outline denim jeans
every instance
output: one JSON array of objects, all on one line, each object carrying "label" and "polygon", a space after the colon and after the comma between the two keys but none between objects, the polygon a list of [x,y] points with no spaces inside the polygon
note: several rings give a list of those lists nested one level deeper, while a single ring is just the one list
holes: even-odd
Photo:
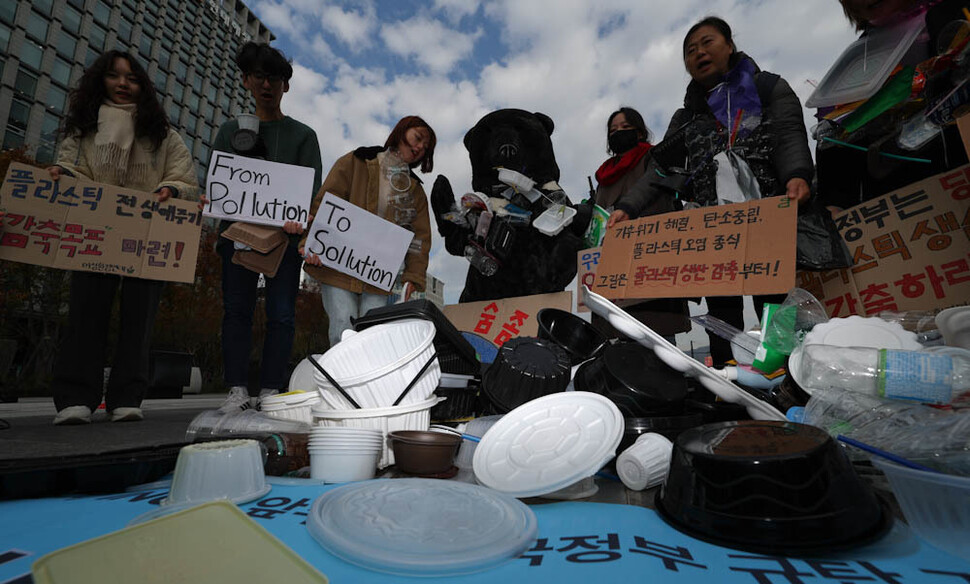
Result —
[{"label": "denim jeans", "polygon": [[[223,273],[222,283],[224,314],[222,326],[222,341],[225,385],[248,387],[249,357],[251,352],[253,315],[257,300],[259,274],[231,262],[234,251],[233,243],[223,239],[216,247],[222,259]],[[288,386],[288,367],[295,331],[295,305],[298,292],[302,260],[295,247],[291,246],[286,250],[276,275],[271,278],[265,278],[265,300],[266,332],[263,346],[260,370],[260,389],[282,389]]]},{"label": "denim jeans", "polygon": [[331,347],[340,341],[341,333],[345,330],[352,329],[351,318],[355,319],[365,314],[371,309],[387,305],[391,296],[368,293],[354,293],[344,289],[332,286],[321,285],[321,296],[324,308],[329,318],[329,338]]}]

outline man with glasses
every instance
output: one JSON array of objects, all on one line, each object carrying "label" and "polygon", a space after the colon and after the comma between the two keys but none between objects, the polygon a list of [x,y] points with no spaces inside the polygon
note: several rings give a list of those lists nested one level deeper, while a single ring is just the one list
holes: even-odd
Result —
[{"label": "man with glasses", "polygon": [[[275,276],[265,278],[266,331],[260,369],[260,391],[253,397],[248,390],[249,358],[251,349],[253,316],[257,299],[258,273],[233,262],[234,243],[220,236],[217,246],[223,265],[222,287],[224,310],[222,340],[225,383],[230,392],[220,410],[230,412],[259,406],[261,399],[277,393],[288,385],[288,365],[295,332],[295,305],[299,284],[302,259],[297,250],[297,245],[304,226],[295,222],[287,222],[283,229],[289,236],[289,244]],[[242,73],[244,86],[252,93],[256,105],[254,114],[259,118],[258,144],[245,144],[233,139],[240,132],[237,120],[230,120],[220,127],[211,151],[236,152],[249,156],[257,155],[270,161],[314,168],[313,194],[320,188],[322,171],[319,146],[316,134],[310,127],[283,114],[280,107],[283,94],[288,91],[293,69],[282,53],[266,44],[249,42],[242,46],[235,60]],[[224,220],[220,225],[220,234],[232,223]]]}]

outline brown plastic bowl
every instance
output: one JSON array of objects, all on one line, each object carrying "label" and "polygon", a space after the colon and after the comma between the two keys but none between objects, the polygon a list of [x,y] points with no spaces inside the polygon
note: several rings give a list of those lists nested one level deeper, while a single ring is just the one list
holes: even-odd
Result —
[{"label": "brown plastic bowl", "polygon": [[390,445],[394,453],[396,467],[403,472],[418,475],[427,475],[443,473],[449,470],[453,467],[456,454],[462,440],[460,436],[440,432],[424,431],[395,431],[388,434]]}]

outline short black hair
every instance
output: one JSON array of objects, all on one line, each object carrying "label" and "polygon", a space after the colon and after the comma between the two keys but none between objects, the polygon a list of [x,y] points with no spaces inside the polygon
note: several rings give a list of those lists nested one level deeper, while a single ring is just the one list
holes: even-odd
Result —
[{"label": "short black hair", "polygon": [[734,45],[731,27],[726,21],[716,16],[707,16],[693,25],[687,32],[683,41],[683,54],[686,56],[688,41],[693,34],[700,28],[706,26],[710,26],[714,28],[724,36],[728,43]]},{"label": "short black hair", "polygon": [[645,141],[649,142],[652,138],[652,133],[646,124],[641,114],[634,108],[627,106],[622,106],[608,116],[607,125],[607,133],[609,135],[610,125],[615,117],[622,113],[625,117],[627,122],[639,132],[643,134]]},{"label": "short black hair", "polygon": [[269,75],[278,75],[285,81],[289,81],[293,73],[292,66],[282,52],[266,43],[257,43],[250,41],[241,46],[235,60],[237,65],[243,74],[251,74],[255,72],[262,72]]}]

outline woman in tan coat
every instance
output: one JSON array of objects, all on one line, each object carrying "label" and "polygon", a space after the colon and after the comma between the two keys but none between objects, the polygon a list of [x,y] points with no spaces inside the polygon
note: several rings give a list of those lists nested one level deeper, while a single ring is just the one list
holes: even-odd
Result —
[{"label": "woman in tan coat", "polygon": [[[414,232],[414,237],[406,255],[401,279],[404,286],[404,296],[407,300],[413,291],[424,291],[431,244],[431,232],[427,198],[420,181],[411,169],[419,167],[424,174],[432,171],[436,137],[432,128],[419,116],[407,116],[400,120],[390,134],[383,147],[361,147],[340,157],[331,169],[311,207],[311,215],[315,215],[325,193],[329,192],[380,217]],[[304,270],[321,284],[322,301],[329,318],[329,337],[331,345],[339,343],[341,332],[351,328],[351,318],[357,318],[373,308],[387,304],[389,293],[350,276],[323,266],[317,256],[308,253]],[[299,250],[304,253],[305,237]]]}]

